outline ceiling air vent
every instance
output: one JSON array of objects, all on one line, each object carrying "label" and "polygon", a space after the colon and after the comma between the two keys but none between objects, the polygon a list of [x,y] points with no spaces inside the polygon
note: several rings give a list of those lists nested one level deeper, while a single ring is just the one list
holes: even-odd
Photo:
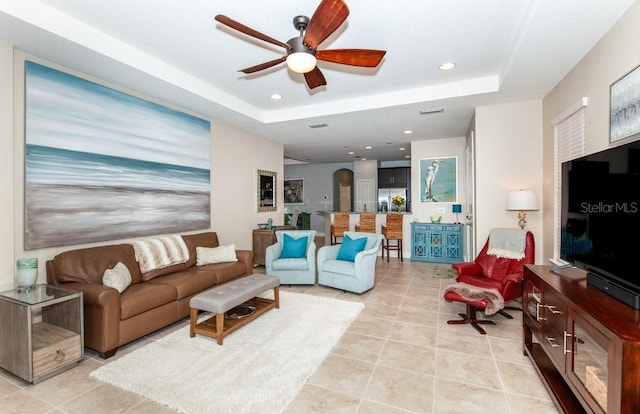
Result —
[{"label": "ceiling air vent", "polygon": [[328,124],[326,123],[319,123],[317,124],[309,124],[308,127],[313,129],[317,128],[321,128],[328,127]]},{"label": "ceiling air vent", "polygon": [[419,113],[421,115],[426,115],[431,114],[440,113],[444,112],[444,108],[431,108],[433,109],[420,110]]}]

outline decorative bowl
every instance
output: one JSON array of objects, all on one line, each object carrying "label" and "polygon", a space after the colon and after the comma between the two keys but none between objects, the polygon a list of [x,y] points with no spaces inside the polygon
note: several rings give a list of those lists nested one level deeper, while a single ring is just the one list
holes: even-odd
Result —
[{"label": "decorative bowl", "polygon": [[441,219],[441,216],[430,216],[430,219],[432,223],[440,223]]},{"label": "decorative bowl", "polygon": [[259,223],[258,225],[259,229],[263,229],[261,230],[267,229],[268,225],[268,223]]}]

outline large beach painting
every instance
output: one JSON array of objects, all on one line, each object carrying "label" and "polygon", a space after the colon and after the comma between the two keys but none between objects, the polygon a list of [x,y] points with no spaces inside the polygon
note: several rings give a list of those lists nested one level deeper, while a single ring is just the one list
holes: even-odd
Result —
[{"label": "large beach painting", "polygon": [[26,65],[25,114],[25,249],[32,249],[205,229],[210,228],[210,122],[202,119],[27,60]]}]

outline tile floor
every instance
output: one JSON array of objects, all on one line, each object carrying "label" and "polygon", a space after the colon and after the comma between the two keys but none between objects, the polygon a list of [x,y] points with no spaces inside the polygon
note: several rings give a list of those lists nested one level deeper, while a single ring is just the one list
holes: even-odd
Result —
[{"label": "tile floor", "polygon": [[[457,318],[457,312],[464,312],[463,304],[443,301],[441,291],[454,280],[434,278],[434,270],[438,265],[407,260],[402,263],[392,258],[390,262],[378,260],[376,287],[361,296],[319,286],[283,286],[284,290],[362,302],[366,306],[287,409],[286,414],[329,413],[387,414],[414,413],[558,413],[527,357],[522,356],[521,335],[521,313],[513,310],[514,320],[509,320],[499,315],[495,316],[496,325],[485,325],[487,336],[479,335],[470,325],[447,325],[445,320]],[[89,373],[106,362],[88,349],[85,359],[78,367],[36,385],[30,385],[0,368],[0,413],[109,413],[169,413],[173,411],[152,401],[90,378]],[[119,357],[187,324],[186,319],[167,328],[121,348],[114,358]]]}]

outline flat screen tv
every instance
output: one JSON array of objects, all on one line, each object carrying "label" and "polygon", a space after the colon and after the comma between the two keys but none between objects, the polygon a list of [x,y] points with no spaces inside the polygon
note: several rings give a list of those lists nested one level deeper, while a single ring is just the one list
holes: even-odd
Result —
[{"label": "flat screen tv", "polygon": [[611,295],[636,309],[640,309],[640,139],[577,159],[562,164],[561,259],[587,271],[587,283]]}]

